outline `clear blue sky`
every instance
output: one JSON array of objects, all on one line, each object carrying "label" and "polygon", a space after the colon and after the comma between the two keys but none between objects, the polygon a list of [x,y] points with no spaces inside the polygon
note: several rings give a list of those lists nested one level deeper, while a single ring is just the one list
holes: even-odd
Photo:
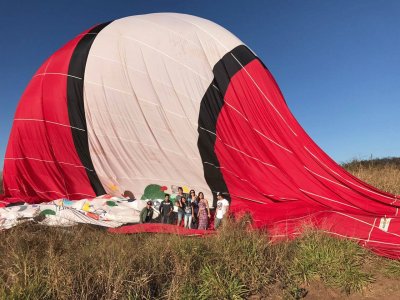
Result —
[{"label": "clear blue sky", "polygon": [[[134,1],[76,0],[36,1],[0,0],[0,158],[4,155],[16,107],[20,97],[33,74],[45,59],[73,37],[95,24],[131,15],[159,12],[178,12],[191,14],[212,20],[234,33],[256,53],[272,72],[281,88],[288,104],[294,115],[309,134],[333,159],[340,163],[356,158],[400,156],[399,114],[400,110],[400,1],[348,1],[342,0],[288,1],[280,0],[272,1],[196,0],[190,1],[150,0]],[[4,164],[0,159],[0,170]]]}]

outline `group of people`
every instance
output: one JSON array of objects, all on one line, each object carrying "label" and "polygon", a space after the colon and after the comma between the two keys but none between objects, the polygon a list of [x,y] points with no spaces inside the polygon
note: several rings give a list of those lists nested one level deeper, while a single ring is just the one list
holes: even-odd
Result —
[{"label": "group of people", "polygon": [[[204,230],[208,229],[209,221],[211,217],[208,200],[204,198],[203,192],[199,192],[197,196],[194,189],[189,191],[191,192],[187,195],[183,194],[183,189],[179,187],[174,203],[170,199],[170,195],[166,194],[164,199],[161,203],[159,209],[161,222],[167,224],[172,224],[176,222],[176,226],[182,226],[182,220],[183,222],[183,227],[190,229],[200,229]],[[217,204],[214,221],[214,228],[217,229],[221,224],[224,217],[227,213],[229,209],[229,202],[224,198],[222,193],[218,192],[217,195]],[[154,209],[151,201],[148,201],[146,207],[141,211],[140,218],[140,223],[147,223],[151,221],[153,217]]]}]

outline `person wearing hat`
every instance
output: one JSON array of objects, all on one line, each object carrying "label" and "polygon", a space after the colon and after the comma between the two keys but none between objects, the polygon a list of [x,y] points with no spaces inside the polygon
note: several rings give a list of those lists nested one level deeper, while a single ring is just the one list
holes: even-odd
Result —
[{"label": "person wearing hat", "polygon": [[217,196],[217,200],[218,198],[217,204],[215,217],[214,224],[214,228],[216,229],[221,225],[222,221],[222,220],[227,213],[229,209],[229,201],[224,198],[222,193],[218,191]]},{"label": "person wearing hat", "polygon": [[150,223],[152,219],[154,210],[152,206],[152,202],[151,201],[147,201],[146,207],[143,208],[140,214],[140,223]]}]

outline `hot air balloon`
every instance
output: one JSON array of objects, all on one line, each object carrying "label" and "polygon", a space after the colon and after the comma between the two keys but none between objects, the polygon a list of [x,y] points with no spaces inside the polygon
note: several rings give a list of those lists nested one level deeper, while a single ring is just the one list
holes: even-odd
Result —
[{"label": "hot air balloon", "polygon": [[231,203],[232,212],[251,212],[256,227],[269,227],[276,236],[296,234],[300,223],[306,221],[328,232],[354,238],[377,251],[389,256],[398,256],[399,246],[398,198],[366,184],[344,170],[324,153],[305,132],[291,113],[277,84],[268,69],[252,50],[232,34],[213,22],[194,16],[171,13],[159,13],[127,17],[95,26],[76,37],[47,59],[32,78],[21,99],[16,112],[4,163],[4,188],[6,196],[32,203],[47,201],[59,198],[80,199],[130,190],[140,198],[148,186],[154,187],[187,186],[204,193],[211,205],[215,205],[217,192],[222,192]]}]

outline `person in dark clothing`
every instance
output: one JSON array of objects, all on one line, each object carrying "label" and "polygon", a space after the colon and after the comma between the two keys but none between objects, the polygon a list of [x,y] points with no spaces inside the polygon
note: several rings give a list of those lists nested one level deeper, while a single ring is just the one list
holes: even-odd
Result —
[{"label": "person in dark clothing", "polygon": [[196,195],[194,190],[190,190],[190,195],[187,200],[188,200],[189,203],[191,203],[193,211],[193,215],[191,228],[193,229],[197,229],[198,225],[198,212],[199,208],[198,203],[198,198]]},{"label": "person in dark clothing", "polygon": [[172,214],[173,210],[173,206],[171,201],[170,200],[170,195],[166,193],[164,201],[161,202],[159,210],[160,210],[161,220],[162,223],[166,224],[170,224],[171,220],[170,215]]},{"label": "person in dark clothing", "polygon": [[140,214],[140,223],[150,223],[152,219],[154,210],[152,206],[152,202],[150,201],[148,201],[146,207],[143,208]]},{"label": "person in dark clothing", "polygon": [[174,205],[177,207],[174,211],[175,218],[173,219],[177,220],[177,225],[180,226],[181,222],[182,221],[184,217],[184,213],[182,208],[181,205],[181,198],[186,196],[183,192],[183,188],[179,186],[178,189],[178,193],[176,196]]},{"label": "person in dark clothing", "polygon": [[178,196],[182,197],[182,196],[186,198],[187,196],[187,195],[183,193],[183,188],[182,187],[178,187]]}]

